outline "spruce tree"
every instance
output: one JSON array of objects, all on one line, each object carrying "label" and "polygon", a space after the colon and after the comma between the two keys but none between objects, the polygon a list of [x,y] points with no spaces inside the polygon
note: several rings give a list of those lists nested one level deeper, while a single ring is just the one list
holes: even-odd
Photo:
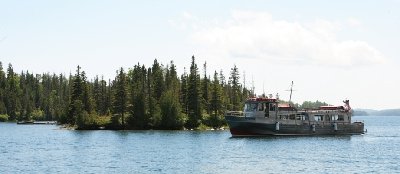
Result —
[{"label": "spruce tree", "polygon": [[200,82],[200,77],[198,73],[198,70],[197,65],[195,62],[195,58],[196,57],[192,56],[192,60],[190,68],[190,72],[188,80],[188,94],[187,92],[188,98],[188,120],[185,126],[189,129],[197,128],[200,124],[202,119],[202,114],[201,109],[202,111],[201,100],[201,95],[200,91],[201,87]]},{"label": "spruce tree", "polygon": [[92,89],[94,104],[95,102],[96,113],[99,115],[103,115],[101,111],[102,103],[102,99],[101,82],[100,83],[99,78],[97,74],[96,76],[93,83],[93,91]]},{"label": "spruce tree", "polygon": [[70,101],[68,112],[66,116],[66,123],[70,124],[75,125],[77,119],[82,120],[78,118],[83,116],[83,112],[83,108],[81,105],[83,104],[82,100],[84,91],[84,86],[81,73],[81,68],[78,64],[77,68],[77,72],[73,78]]},{"label": "spruce tree", "polygon": [[181,83],[180,92],[180,101],[182,108],[182,112],[187,115],[188,115],[188,94],[188,85],[187,87],[188,76],[186,72],[186,69],[184,69],[184,73],[181,76],[181,80],[180,85]]},{"label": "spruce tree", "polygon": [[222,91],[219,80],[218,79],[218,75],[216,71],[215,70],[214,77],[214,78],[212,82],[211,93],[210,110],[211,108],[212,113],[211,126],[215,128],[221,127],[223,118],[221,117],[223,114],[222,92]]},{"label": "spruce tree", "polygon": [[181,106],[179,100],[179,80],[177,77],[176,67],[171,60],[170,68],[166,69],[166,91],[164,91],[162,95],[160,100],[161,116],[162,117],[161,122],[161,129],[181,129],[185,123],[185,119],[184,115],[181,111]]},{"label": "spruce tree", "polygon": [[125,128],[125,120],[124,116],[126,111],[127,111],[127,86],[126,75],[122,67],[121,67],[117,76],[115,82],[114,100],[113,105],[113,118],[115,126],[119,126],[119,120],[121,120],[122,126],[122,128]]},{"label": "spruce tree", "polygon": [[7,71],[7,76],[6,91],[7,95],[5,104],[6,104],[7,113],[9,116],[9,120],[15,120],[17,115],[17,113],[18,107],[17,109],[18,101],[18,93],[19,87],[17,84],[17,74],[15,73],[11,64],[9,64]]},{"label": "spruce tree", "polygon": [[204,70],[204,77],[202,83],[202,95],[203,105],[208,115],[209,113],[210,115],[210,111],[209,94],[209,81],[210,81],[207,77],[207,63],[205,62],[203,66]]},{"label": "spruce tree", "polygon": [[138,62],[137,66],[136,64],[133,69],[129,70],[128,74],[130,95],[130,99],[129,99],[131,104],[129,109],[130,111],[130,116],[128,120],[130,125],[134,128],[139,129],[144,129],[144,127],[146,127],[148,121],[146,119],[148,115],[146,112],[147,112],[146,107],[146,87],[147,82],[146,78],[147,74],[147,70],[144,66],[140,66]]},{"label": "spruce tree", "polygon": [[238,69],[235,64],[231,71],[229,79],[230,80],[229,82],[231,85],[231,101],[232,109],[235,110],[240,110],[241,108],[241,99],[240,101],[241,96],[239,78],[239,73]]},{"label": "spruce tree", "polygon": [[7,114],[7,111],[5,103],[6,93],[6,78],[5,73],[3,69],[2,63],[0,60],[0,114]]},{"label": "spruce tree", "polygon": [[95,109],[95,104],[92,96],[92,92],[91,86],[87,79],[85,71],[82,71],[81,75],[82,83],[82,87],[83,91],[82,96],[82,101],[84,106],[84,110],[89,114],[91,114]]}]

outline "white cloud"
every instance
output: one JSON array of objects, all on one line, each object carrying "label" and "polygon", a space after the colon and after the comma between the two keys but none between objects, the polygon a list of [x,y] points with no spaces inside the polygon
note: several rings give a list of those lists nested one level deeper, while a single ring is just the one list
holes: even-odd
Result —
[{"label": "white cloud", "polygon": [[362,22],[357,19],[352,17],[350,18],[348,18],[347,21],[348,25],[352,26],[353,27],[357,27],[361,26]]},{"label": "white cloud", "polygon": [[[185,12],[184,17],[185,21],[189,23],[188,26],[192,26],[193,32],[190,38],[196,44],[202,47],[215,57],[224,58],[248,58],[290,63],[296,63],[313,64],[333,66],[344,66],[367,65],[385,62],[385,57],[377,50],[364,41],[350,40],[339,41],[336,37],[341,28],[340,23],[319,19],[311,23],[304,23],[273,19],[271,14],[263,12],[239,11],[233,11],[229,20],[219,21],[215,19],[202,21]],[[355,19],[351,18],[345,25],[359,25]]]}]

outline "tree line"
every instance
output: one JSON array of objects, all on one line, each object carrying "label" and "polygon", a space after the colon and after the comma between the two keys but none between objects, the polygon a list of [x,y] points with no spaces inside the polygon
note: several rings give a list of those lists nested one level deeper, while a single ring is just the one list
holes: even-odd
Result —
[{"label": "tree line", "polygon": [[78,66],[75,74],[67,76],[62,74],[34,74],[24,70],[19,74],[14,71],[12,65],[8,64],[7,71],[3,70],[3,66],[0,61],[0,117],[5,117],[9,120],[55,120],[62,124],[68,124],[79,129],[96,129],[100,127],[111,129],[195,129],[203,125],[216,128],[221,127],[224,123],[223,114],[225,110],[241,110],[243,106],[243,101],[250,96],[250,91],[240,83],[240,73],[235,64],[226,78],[222,70],[219,72],[215,71],[209,75],[207,71],[207,63],[203,64],[203,72],[201,76],[199,68],[195,61],[195,57],[192,55],[190,68],[179,76],[173,61],[166,65],[161,64],[155,59],[151,67],[147,67],[138,63],[125,71],[122,67],[116,73],[115,78],[106,80],[102,77],[97,76],[89,80],[84,70]]}]

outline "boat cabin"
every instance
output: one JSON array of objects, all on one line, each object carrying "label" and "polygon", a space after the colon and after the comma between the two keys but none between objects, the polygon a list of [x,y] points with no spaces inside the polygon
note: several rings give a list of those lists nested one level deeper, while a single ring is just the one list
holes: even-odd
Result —
[{"label": "boat cabin", "polygon": [[288,104],[280,104],[277,99],[269,98],[249,98],[245,103],[243,114],[244,117],[252,117],[270,119],[284,123],[292,124],[297,123],[305,122],[309,123],[312,122],[316,124],[323,124],[327,122],[334,122],[351,123],[351,111],[345,109],[350,107],[347,99],[345,102],[345,106],[322,106],[316,109],[308,109],[300,110]]}]

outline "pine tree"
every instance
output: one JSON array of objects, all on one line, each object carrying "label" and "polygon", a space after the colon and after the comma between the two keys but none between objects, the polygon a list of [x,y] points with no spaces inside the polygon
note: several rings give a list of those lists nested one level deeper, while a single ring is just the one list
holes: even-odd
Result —
[{"label": "pine tree", "polygon": [[155,59],[151,70],[152,83],[153,91],[153,95],[154,99],[158,101],[161,97],[161,96],[165,89],[164,82],[162,67],[163,66],[158,63],[157,59]]},{"label": "pine tree", "polygon": [[82,108],[83,103],[82,101],[84,90],[84,86],[80,69],[82,68],[78,65],[77,68],[77,72],[74,77],[71,91],[72,90],[71,94],[69,107],[66,120],[65,119],[66,123],[74,125],[75,124],[77,119],[82,120],[77,117],[79,116],[80,118],[83,114],[83,106]]},{"label": "pine tree", "polygon": [[92,95],[91,89],[92,91],[91,86],[87,80],[87,79],[85,71],[82,71],[81,75],[82,83],[82,87],[83,91],[82,96],[82,101],[84,106],[84,110],[89,114],[93,113],[95,109],[95,105],[91,93]]},{"label": "pine tree", "polygon": [[188,78],[188,76],[186,72],[186,69],[184,69],[184,74],[181,75],[181,79],[180,96],[180,101],[182,108],[182,112],[187,115],[188,115],[188,94],[187,96],[188,88],[187,84]]},{"label": "pine tree", "polygon": [[134,128],[139,129],[144,129],[148,124],[148,120],[147,118],[149,114],[147,113],[146,100],[146,93],[147,79],[146,81],[147,74],[147,70],[145,66],[141,66],[138,64],[136,65],[135,65],[133,70],[129,70],[128,74],[130,95],[130,102],[131,104],[129,109],[130,111],[130,116],[128,120],[130,125]]},{"label": "pine tree", "polygon": [[150,72],[148,76],[150,81],[150,89],[151,90],[147,91],[151,93],[148,98],[149,102],[150,115],[149,126],[155,128],[159,127],[161,121],[160,100],[161,96],[165,91],[165,82],[163,72],[163,66],[158,63],[156,58],[155,60],[152,67]]},{"label": "pine tree", "polygon": [[7,113],[9,116],[9,120],[15,120],[17,115],[17,110],[18,110],[17,106],[18,104],[18,92],[19,88],[17,84],[17,75],[18,74],[14,73],[13,68],[11,64],[9,64],[7,71],[7,75],[6,92],[7,96],[5,104],[6,104]]},{"label": "pine tree", "polygon": [[218,79],[218,75],[216,71],[215,70],[214,77],[212,83],[211,101],[210,108],[212,111],[211,127],[217,128],[221,126],[223,118],[220,117],[223,115],[222,90]]},{"label": "pine tree", "polygon": [[229,81],[230,79],[229,83],[231,84],[231,101],[232,109],[235,110],[240,110],[241,108],[241,102],[240,98],[241,96],[239,80],[239,73],[238,69],[235,64],[234,66],[231,70],[230,76]]},{"label": "pine tree", "polygon": [[5,103],[6,93],[6,86],[7,80],[5,75],[5,71],[4,73],[2,63],[0,60],[0,114],[7,114],[7,111]]},{"label": "pine tree", "polygon": [[190,68],[190,72],[188,80],[188,94],[187,92],[188,98],[188,120],[186,124],[186,127],[190,129],[196,128],[200,125],[202,118],[201,97],[200,88],[201,90],[200,81],[200,77],[198,73],[198,69],[196,64],[195,62],[195,58],[196,57],[192,56],[192,60]]},{"label": "pine tree", "polygon": [[125,128],[125,120],[124,116],[126,111],[127,111],[127,86],[126,75],[122,67],[121,67],[117,76],[115,82],[114,100],[113,105],[113,119],[115,124],[119,124],[119,120],[121,120],[122,124],[122,128]]},{"label": "pine tree", "polygon": [[105,81],[103,75],[100,81],[100,85],[99,100],[100,100],[97,106],[99,114],[100,115],[106,115],[109,108],[109,106],[107,104],[107,96],[108,92],[107,87],[107,82]]},{"label": "pine tree", "polygon": [[204,70],[204,77],[202,83],[202,91],[203,105],[208,115],[209,113],[210,115],[211,110],[210,112],[209,94],[209,81],[210,81],[207,77],[207,66],[206,61],[203,66]]},{"label": "pine tree", "polygon": [[161,115],[162,119],[161,120],[161,127],[159,128],[166,129],[181,129],[183,126],[186,120],[183,113],[181,111],[181,106],[179,100],[179,80],[177,76],[176,68],[172,61],[171,62],[170,66],[166,71],[166,90],[161,97],[160,101]]},{"label": "pine tree", "polygon": [[102,103],[102,92],[101,85],[97,74],[96,76],[93,83],[93,92],[92,90],[93,95],[93,99],[95,104],[96,112],[99,115],[103,115],[101,111]]}]

